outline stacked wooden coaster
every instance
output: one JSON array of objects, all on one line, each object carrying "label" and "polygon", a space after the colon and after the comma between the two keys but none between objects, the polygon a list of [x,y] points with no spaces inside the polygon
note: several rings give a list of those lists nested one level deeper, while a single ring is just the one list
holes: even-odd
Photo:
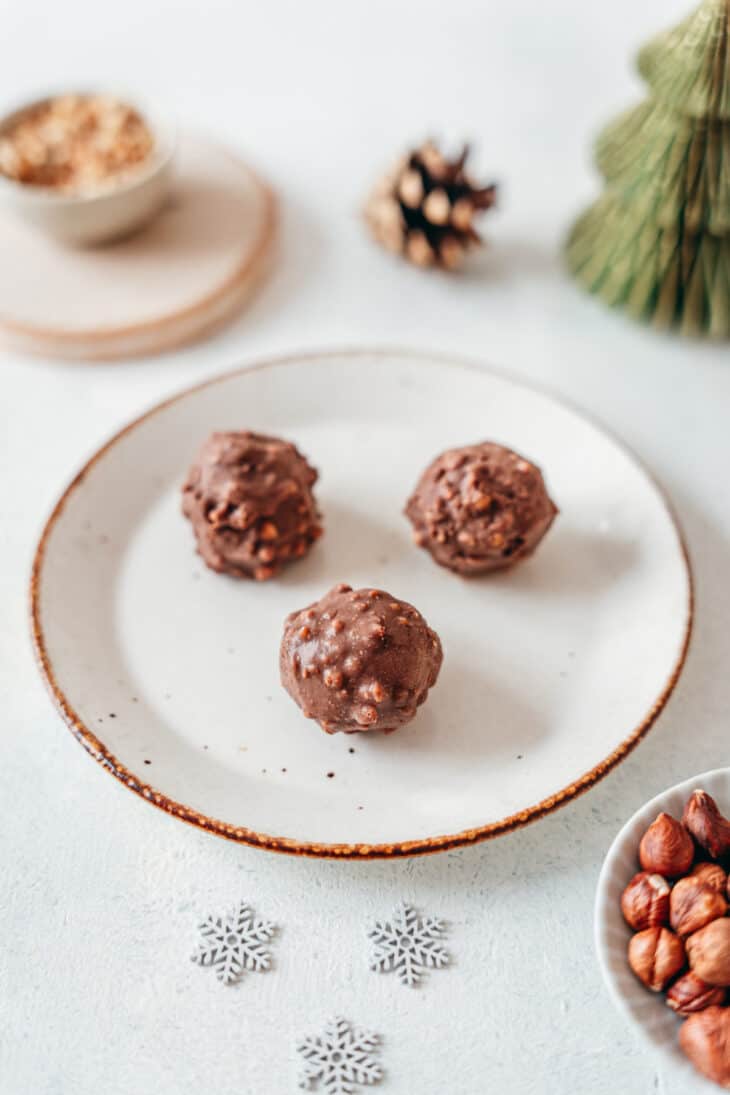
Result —
[{"label": "stacked wooden coaster", "polygon": [[267,270],[275,232],[275,200],[272,192],[245,163],[208,141],[186,137],[180,145],[176,183],[171,201],[147,228],[119,242],[91,248],[64,247],[5,209],[0,214],[0,332],[4,341],[23,351],[70,359],[100,360],[158,353],[194,341],[232,319],[241,309]]}]

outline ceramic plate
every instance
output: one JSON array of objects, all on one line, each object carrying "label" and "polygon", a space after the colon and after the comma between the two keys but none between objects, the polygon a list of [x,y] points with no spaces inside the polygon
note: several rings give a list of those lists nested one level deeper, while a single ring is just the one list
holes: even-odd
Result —
[{"label": "ceramic plate", "polygon": [[680,1089],[682,1079],[696,1091],[718,1092],[717,1086],[704,1079],[693,1067],[679,1048],[677,1040],[681,1022],[665,1004],[663,995],[650,993],[636,980],[627,963],[627,946],[632,933],[623,919],[619,905],[621,894],[633,875],[639,870],[638,847],[642,835],[662,810],[680,819],[687,800],[694,789],[702,788],[715,797],[722,812],[730,812],[730,769],[722,768],[696,776],[660,794],[635,813],[615,838],[604,863],[599,880],[595,908],[595,936],[597,952],[604,979],[615,1004],[629,1019],[642,1037],[671,1061],[672,1075]]},{"label": "ceramic plate", "polygon": [[[676,683],[686,648],[691,620],[691,582],[680,536],[662,494],[632,456],[601,429],[552,397],[475,365],[396,352],[326,353],[271,362],[210,381],[155,408],[117,435],[94,457],[62,497],[43,534],[34,565],[33,608],[36,646],[56,702],[76,736],[103,765],[136,792],[175,815],[221,835],[269,848],[308,854],[368,857],[434,851],[496,835],[541,816],[593,784],[628,752],[652,723]],[[300,713],[278,682],[278,648],[284,615],[309,603],[339,581],[382,588],[416,605],[444,640],[445,662],[438,684],[412,724],[393,735],[328,736]],[[327,532],[309,555],[272,583],[238,581],[209,572],[194,553],[191,531],[180,512],[180,484],[200,442],[213,429],[252,428],[293,439],[321,472],[318,493]],[[561,513],[537,554],[513,571],[480,579],[460,580],[414,547],[402,507],[423,466],[443,448],[487,438],[510,445],[540,464]]]}]

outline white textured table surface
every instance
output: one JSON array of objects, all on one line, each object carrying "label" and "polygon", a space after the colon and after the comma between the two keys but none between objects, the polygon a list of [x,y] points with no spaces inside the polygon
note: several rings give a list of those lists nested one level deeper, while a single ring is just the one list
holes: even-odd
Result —
[{"label": "white textured table surface", "polygon": [[[0,708],[4,728],[0,740],[0,1095],[229,1095],[282,1095],[294,1089],[294,1039],[335,1011],[384,1034],[385,1094],[474,1095],[489,1090],[522,1093],[680,1093],[680,1087],[617,1016],[600,982],[592,948],[592,902],[600,861],[618,826],[648,797],[681,778],[728,761],[730,568],[727,475],[730,464],[730,349],[683,343],[639,329],[578,294],[561,270],[557,245],[571,217],[598,188],[587,161],[590,134],[640,90],[628,62],[643,38],[684,11],[682,0],[588,4],[572,1],[351,2],[163,3],[135,0],[110,8],[74,0],[60,5],[2,0],[2,101],[45,86],[99,78],[166,96],[182,118],[241,147],[279,187],[284,205],[281,265],[246,317],[212,342],[159,360],[100,366],[61,365],[0,355]],[[675,698],[645,742],[595,790],[541,823],[482,847],[415,861],[355,864],[273,857],[206,836],[145,805],[107,776],[82,752],[52,710],[32,661],[26,619],[26,578],[34,540],[54,497],[93,447],[140,409],[186,384],[262,354],[316,346],[382,343],[468,352],[565,393],[613,427],[648,462],[672,495],[687,533],[697,579],[696,633]],[[357,217],[358,204],[375,171],[407,141],[429,131],[479,140],[479,167],[503,181],[502,209],[486,223],[492,246],[464,277],[451,280],[402,267],[369,245]],[[450,920],[454,965],[416,992],[366,970],[365,926],[402,897]],[[227,990],[187,960],[199,918],[242,897],[282,925],[274,971]]]}]

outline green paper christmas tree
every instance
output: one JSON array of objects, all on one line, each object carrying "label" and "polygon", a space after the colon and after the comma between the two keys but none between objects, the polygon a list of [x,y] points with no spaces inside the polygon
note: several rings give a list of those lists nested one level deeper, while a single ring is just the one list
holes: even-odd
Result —
[{"label": "green paper christmas tree", "polygon": [[603,196],[576,221],[567,243],[567,262],[577,280],[603,300],[661,328],[677,328],[685,334],[730,338],[730,17],[730,0],[704,0],[698,10],[675,28],[650,41],[639,54],[638,69],[651,88],[651,98],[625,113],[601,133],[596,144],[596,162],[608,185]]}]

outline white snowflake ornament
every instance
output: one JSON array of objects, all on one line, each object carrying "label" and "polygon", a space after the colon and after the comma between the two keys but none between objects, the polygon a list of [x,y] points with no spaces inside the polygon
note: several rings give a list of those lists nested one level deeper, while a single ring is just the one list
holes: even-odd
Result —
[{"label": "white snowflake ornament", "polygon": [[380,1037],[355,1027],[341,1017],[335,1017],[327,1023],[321,1036],[304,1038],[297,1044],[297,1052],[304,1058],[299,1077],[299,1087],[304,1090],[311,1091],[319,1084],[326,1095],[356,1095],[359,1085],[372,1085],[379,1082],[384,1074],[376,1056],[380,1043]]},{"label": "white snowflake ornament", "polygon": [[440,969],[449,964],[451,957],[441,943],[448,931],[445,922],[437,918],[420,917],[414,906],[402,903],[394,911],[390,922],[376,922],[367,935],[374,943],[370,964],[371,969],[380,972],[396,972],[404,985],[418,986],[428,968]]},{"label": "white snowflake ornament", "polygon": [[227,915],[216,918],[210,916],[198,926],[202,937],[196,950],[190,958],[201,966],[214,966],[217,978],[226,985],[239,981],[245,971],[261,972],[270,969],[272,957],[264,945],[272,939],[277,929],[275,923],[255,918],[250,905],[242,902]]}]

